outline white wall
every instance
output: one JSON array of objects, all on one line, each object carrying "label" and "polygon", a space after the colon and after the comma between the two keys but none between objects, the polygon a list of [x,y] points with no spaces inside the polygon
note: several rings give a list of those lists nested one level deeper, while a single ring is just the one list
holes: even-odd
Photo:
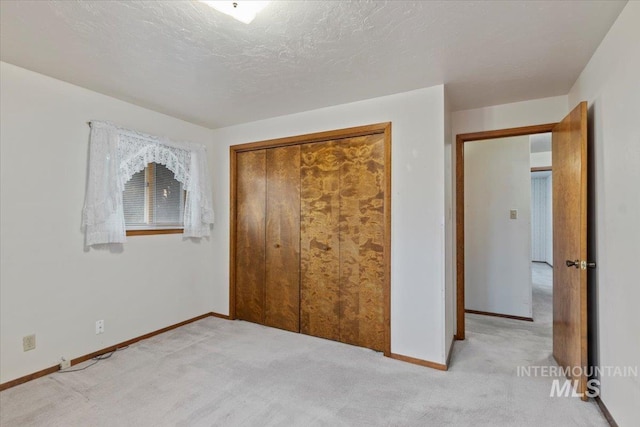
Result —
[{"label": "white wall", "polygon": [[475,109],[454,112],[452,116],[453,134],[454,139],[457,134],[481,131],[502,129],[557,122],[561,120],[568,112],[568,100],[567,95],[559,96],[499,105]]},{"label": "white wall", "polygon": [[546,152],[539,152],[531,153],[530,158],[530,164],[531,168],[538,167],[552,167],[552,154],[550,150]]},{"label": "white wall", "polygon": [[[61,356],[77,357],[210,311],[212,303],[213,251],[211,243],[183,241],[181,235],[166,235],[130,237],[121,254],[98,250],[84,251],[84,236],[81,230],[81,211],[84,203],[89,129],[87,122],[92,119],[109,120],[121,125],[153,134],[202,143],[210,142],[212,131],[1,62],[0,112],[1,188],[0,383],[58,364]],[[37,348],[32,351],[22,352],[22,336],[36,333]],[[95,322],[99,319],[105,319],[105,334],[95,335]]]},{"label": "white wall", "polygon": [[455,264],[453,256],[453,229],[455,225],[453,218],[453,195],[452,181],[453,177],[452,168],[452,127],[450,106],[448,100],[446,90],[445,91],[445,139],[444,143],[445,151],[444,161],[445,183],[445,289],[445,343],[446,357],[449,358],[449,350],[452,350],[452,344],[455,332],[454,328],[456,311],[454,294],[455,294],[454,272]]},{"label": "white wall", "polygon": [[[430,88],[275,118],[216,130],[211,154],[219,161],[213,172],[218,192],[213,196],[217,212],[229,212],[229,145],[389,121],[392,121],[392,179],[391,322],[392,352],[439,363],[445,363],[444,310],[444,202],[444,86]],[[221,214],[212,237],[214,248],[213,262],[215,274],[215,286],[214,311],[228,313],[229,226],[228,218]]]},{"label": "white wall", "polygon": [[[530,150],[528,136],[507,138],[468,142],[464,144],[465,174],[465,309],[532,318],[531,267],[531,184],[529,160]],[[517,210],[517,219],[510,219],[511,209]]]},{"label": "white wall", "polygon": [[[589,193],[595,197],[595,241],[590,256],[597,261],[596,282],[590,297],[596,299],[596,311],[590,314],[597,316],[598,326],[595,353],[600,366],[640,366],[640,311],[638,307],[640,288],[638,277],[638,261],[640,254],[640,160],[640,135],[638,128],[640,116],[640,2],[631,1],[625,7],[570,92],[569,101],[572,106],[585,99],[589,104],[590,155],[595,162],[595,189]],[[620,426],[640,426],[640,377],[605,377],[601,378],[601,398]]]}]

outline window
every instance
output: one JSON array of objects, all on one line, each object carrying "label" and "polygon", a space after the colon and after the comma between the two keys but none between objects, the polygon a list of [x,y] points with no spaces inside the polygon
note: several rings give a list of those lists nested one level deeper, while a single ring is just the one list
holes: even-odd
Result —
[{"label": "window", "polygon": [[85,233],[85,247],[89,247],[107,244],[125,244],[127,235],[148,234],[182,233],[185,238],[196,239],[209,236],[214,217],[211,195],[211,178],[208,170],[206,149],[203,145],[154,136],[127,129],[102,121],[90,121],[91,131],[89,145],[89,164],[87,178],[87,189],[83,211],[82,222]]},{"label": "window", "polygon": [[123,196],[123,206],[126,229],[128,235],[137,234],[146,234],[166,232],[182,232],[184,225],[184,210],[186,194],[182,184],[175,179],[174,173],[163,165],[158,163],[149,163],[144,170],[136,173],[125,185]]}]

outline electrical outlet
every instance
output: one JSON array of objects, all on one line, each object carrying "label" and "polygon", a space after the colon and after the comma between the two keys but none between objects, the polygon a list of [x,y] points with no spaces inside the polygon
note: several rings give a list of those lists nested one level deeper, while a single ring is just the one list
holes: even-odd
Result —
[{"label": "electrical outlet", "polygon": [[33,350],[36,348],[36,336],[37,335],[33,334],[32,335],[24,336],[23,339],[23,350],[24,352],[28,351]]},{"label": "electrical outlet", "polygon": [[69,368],[71,365],[70,360],[68,360],[64,357],[61,357],[61,361],[59,365],[59,369],[62,370]]},{"label": "electrical outlet", "polygon": [[514,220],[518,218],[518,211],[517,209],[513,209],[511,210],[510,211],[510,219]]},{"label": "electrical outlet", "polygon": [[97,320],[95,324],[95,332],[96,334],[100,334],[104,333],[104,320]]}]

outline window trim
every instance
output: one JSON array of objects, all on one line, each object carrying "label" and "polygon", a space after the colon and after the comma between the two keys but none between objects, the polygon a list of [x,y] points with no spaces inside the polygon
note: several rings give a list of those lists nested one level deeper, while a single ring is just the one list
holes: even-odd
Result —
[{"label": "window trim", "polygon": [[184,234],[184,228],[170,228],[168,229],[152,229],[130,230],[126,230],[126,236],[140,236],[144,235],[167,234]]}]

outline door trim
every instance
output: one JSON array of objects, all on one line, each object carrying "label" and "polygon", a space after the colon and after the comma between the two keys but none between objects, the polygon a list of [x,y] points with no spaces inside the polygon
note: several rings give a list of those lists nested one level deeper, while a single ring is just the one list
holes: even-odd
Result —
[{"label": "door trim", "polygon": [[465,313],[481,315],[488,316],[504,318],[515,320],[532,322],[535,320],[531,317],[525,317],[499,313],[483,311],[467,309],[465,309]]},{"label": "door trim", "polygon": [[546,124],[487,131],[461,134],[456,135],[456,144],[455,148],[456,152],[455,162],[456,184],[455,204],[456,214],[456,329],[455,340],[465,340],[465,279],[464,272],[465,268],[464,211],[464,143],[474,141],[479,141],[499,138],[520,136],[551,132],[557,123],[550,123]]},{"label": "door trim", "polygon": [[531,172],[537,172],[552,171],[552,167],[550,166],[547,166],[543,167],[533,167],[531,168]]},{"label": "door trim", "polygon": [[383,262],[385,272],[383,286],[384,328],[385,342],[383,351],[385,356],[391,357],[390,297],[391,285],[391,122],[385,122],[376,124],[280,138],[230,146],[230,221],[229,294],[229,318],[232,320],[236,318],[235,305],[236,300],[235,283],[236,248],[235,249],[237,210],[236,212],[237,172],[237,154],[243,152],[294,145],[298,145],[364,136],[382,134],[384,135],[384,165],[385,169],[384,222],[384,253]]}]

